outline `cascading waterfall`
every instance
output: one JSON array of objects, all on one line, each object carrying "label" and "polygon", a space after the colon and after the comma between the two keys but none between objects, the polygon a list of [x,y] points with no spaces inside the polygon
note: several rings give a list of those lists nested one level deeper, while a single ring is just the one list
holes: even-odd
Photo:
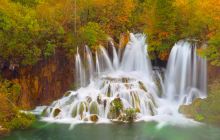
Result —
[{"label": "cascading waterfall", "polygon": [[[175,44],[170,54],[167,67],[167,68],[163,77],[160,72],[152,70],[150,59],[148,58],[147,47],[145,42],[146,38],[144,34],[130,34],[130,40],[124,50],[120,60],[117,51],[112,42],[111,41],[112,59],[110,58],[108,53],[104,47],[100,46],[100,50],[95,53],[94,63],[92,53],[86,45],[86,61],[83,65],[78,49],[75,59],[76,69],[76,82],[80,83],[80,87],[75,91],[70,91],[66,92],[63,98],[53,102],[52,104],[44,109],[42,114],[44,115],[45,119],[54,120],[54,121],[70,119],[85,121],[115,120],[119,120],[123,113],[119,111],[120,115],[114,114],[113,110],[116,105],[121,104],[122,110],[133,109],[137,112],[137,119],[140,120],[143,118],[159,118],[163,119],[169,116],[173,119],[173,115],[179,116],[178,109],[179,105],[192,102],[193,98],[205,97],[206,93],[206,60],[198,56],[196,52],[196,46],[186,41],[181,41]],[[88,85],[85,84],[88,80],[90,81]],[[88,75],[84,74],[87,70]],[[158,85],[159,82],[160,88]]]},{"label": "cascading waterfall", "polygon": [[94,65],[91,51],[90,50],[87,45],[86,47],[85,45],[86,49],[87,58],[88,62],[87,60],[88,64],[89,69],[88,67],[89,73],[89,80],[91,81],[93,79],[94,71]]},{"label": "cascading waterfall", "polygon": [[206,59],[202,58],[198,56],[196,51],[197,47],[186,41],[179,41],[179,42],[175,44],[170,54],[169,60],[168,61],[167,70],[165,76],[165,98],[172,101],[186,104],[191,103],[194,98],[203,98],[206,96],[207,88],[206,90],[207,82],[207,77],[206,70],[207,68],[206,63]]},{"label": "cascading waterfall", "polygon": [[76,83],[80,84],[77,86],[82,87],[86,85],[86,81],[85,70],[82,64],[81,58],[78,51],[78,47],[77,49],[77,53],[75,57],[75,65],[76,73],[75,77],[76,79]]}]

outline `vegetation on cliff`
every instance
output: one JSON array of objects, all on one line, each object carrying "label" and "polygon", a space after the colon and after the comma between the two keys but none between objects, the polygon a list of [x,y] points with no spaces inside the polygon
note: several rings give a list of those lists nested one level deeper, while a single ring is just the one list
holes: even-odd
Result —
[{"label": "vegetation on cliff", "polygon": [[[7,81],[9,80],[4,80],[0,79],[0,99],[1,103],[0,108],[0,126],[2,130],[7,129],[8,131],[16,129],[24,129],[30,126],[35,119],[35,117],[34,116],[30,114],[22,113],[17,106],[16,102],[17,102],[19,94],[20,94],[20,86],[13,82]],[[7,132],[6,130],[5,132]],[[1,135],[1,131],[0,133]]]},{"label": "vegetation on cliff", "polygon": [[189,105],[182,105],[179,109],[179,111],[187,116],[187,117],[195,119],[197,121],[204,122],[216,125],[220,125],[220,109],[219,105],[220,99],[220,83],[219,81],[215,81],[209,86],[210,90],[208,97],[205,99],[201,99],[199,98],[193,101],[193,103]]}]

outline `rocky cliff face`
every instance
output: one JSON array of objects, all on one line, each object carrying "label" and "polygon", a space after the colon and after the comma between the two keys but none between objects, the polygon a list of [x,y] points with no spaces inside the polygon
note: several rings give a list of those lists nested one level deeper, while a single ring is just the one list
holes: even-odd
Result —
[{"label": "rocky cliff face", "polygon": [[73,58],[68,58],[65,54],[65,52],[61,50],[57,50],[55,55],[49,59],[40,61],[40,62],[33,66],[29,66],[20,68],[15,68],[15,70],[10,70],[6,68],[2,71],[3,75],[4,78],[9,79],[16,82],[20,84],[21,88],[21,93],[19,97],[18,104],[21,108],[30,109],[38,105],[45,105],[50,103],[56,99],[60,98],[71,86],[73,84],[74,78],[74,62]]}]

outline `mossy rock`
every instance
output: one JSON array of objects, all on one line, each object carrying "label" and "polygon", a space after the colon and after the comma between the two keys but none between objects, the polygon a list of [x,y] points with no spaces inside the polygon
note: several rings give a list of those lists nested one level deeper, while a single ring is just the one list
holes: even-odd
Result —
[{"label": "mossy rock", "polygon": [[111,97],[111,86],[109,84],[107,91],[107,97]]},{"label": "mossy rock", "polygon": [[63,96],[66,97],[68,97],[71,93],[71,91],[66,91],[68,92],[65,92]]},{"label": "mossy rock", "polygon": [[90,115],[91,114],[99,114],[98,103],[96,101],[92,101],[89,106]]},{"label": "mossy rock", "polygon": [[78,110],[77,111],[80,116],[81,119],[85,118],[84,117],[84,112],[87,112],[88,110],[88,106],[87,102],[82,101],[82,103],[81,101],[78,105]]},{"label": "mossy rock", "polygon": [[109,111],[107,116],[108,116],[109,119],[117,119],[123,111],[123,106],[122,102],[120,98],[115,98],[110,104],[110,111]]},{"label": "mossy rock", "polygon": [[90,115],[90,120],[93,122],[97,122],[99,119],[98,115],[94,114]]},{"label": "mossy rock", "polygon": [[76,103],[73,107],[71,115],[74,119],[77,115],[77,105]]},{"label": "mossy rock", "polygon": [[60,113],[62,111],[58,108],[56,108],[53,113],[53,117],[57,117]]},{"label": "mossy rock", "polygon": [[156,115],[156,112],[154,104],[150,101],[148,103],[148,108],[150,112],[150,113],[152,116]]}]

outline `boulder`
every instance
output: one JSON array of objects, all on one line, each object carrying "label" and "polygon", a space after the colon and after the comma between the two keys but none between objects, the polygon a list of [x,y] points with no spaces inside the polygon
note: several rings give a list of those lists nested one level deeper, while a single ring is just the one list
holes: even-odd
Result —
[{"label": "boulder", "polygon": [[92,101],[89,106],[89,110],[90,114],[99,114],[98,103],[96,101]]},{"label": "boulder", "polygon": [[90,114],[90,119],[92,122],[96,122],[100,119],[99,118],[96,114],[92,114],[91,116]]}]

